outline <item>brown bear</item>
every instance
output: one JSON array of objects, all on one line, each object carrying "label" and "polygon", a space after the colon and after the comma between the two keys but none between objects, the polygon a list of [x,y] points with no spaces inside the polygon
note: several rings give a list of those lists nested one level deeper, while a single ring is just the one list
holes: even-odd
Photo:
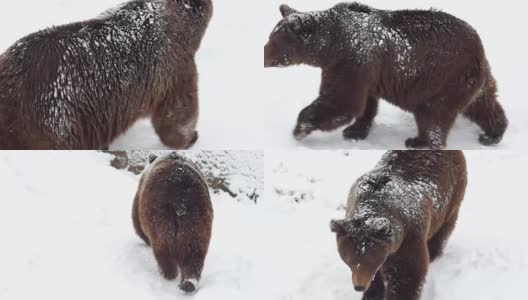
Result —
[{"label": "brown bear", "polygon": [[283,18],[274,29],[264,50],[264,67],[281,67],[299,64],[305,64],[322,68],[322,79],[319,97],[299,114],[294,134],[297,139],[302,139],[315,130],[330,131],[356,120],[342,132],[346,140],[360,140],[366,138],[376,115],[380,97],[415,115],[419,136],[406,140],[407,148],[430,148],[437,149],[445,147],[447,136],[458,114],[461,113],[481,127],[484,132],[479,139],[481,144],[490,145],[500,143],[508,123],[504,112],[496,97],[496,83],[491,73],[482,43],[476,31],[465,22],[441,11],[429,10],[410,10],[394,11],[380,10],[356,3],[341,3],[328,10],[312,12],[299,12],[285,5],[280,7]]},{"label": "brown bear", "polygon": [[28,35],[17,42],[0,56],[0,149],[105,149],[117,137],[124,132],[139,118],[150,116],[154,127],[164,145],[178,149],[191,147],[199,136],[195,130],[198,116],[198,75],[195,63],[195,56],[212,14],[212,0],[136,0],[125,3],[90,20],[51,28]]},{"label": "brown bear", "polygon": [[135,231],[147,244],[151,245],[161,273],[167,279],[171,280],[181,274],[179,286],[184,292],[191,292],[195,291],[199,282],[208,250],[211,234],[213,218],[213,211],[208,188],[206,181],[196,165],[187,159],[174,153],[168,156],[158,158],[154,155],[149,156],[150,164],[142,173],[133,205],[132,216]]},{"label": "brown bear", "polygon": [[346,215],[344,219],[331,221],[331,230],[336,233],[338,251],[342,259],[352,271],[352,282],[356,291],[364,292],[362,300],[415,300],[420,298],[421,289],[424,283],[429,263],[440,255],[448,238],[455,226],[460,206],[464,196],[467,179],[465,158],[461,151],[388,151],[375,168],[358,179],[351,188],[348,198]]}]

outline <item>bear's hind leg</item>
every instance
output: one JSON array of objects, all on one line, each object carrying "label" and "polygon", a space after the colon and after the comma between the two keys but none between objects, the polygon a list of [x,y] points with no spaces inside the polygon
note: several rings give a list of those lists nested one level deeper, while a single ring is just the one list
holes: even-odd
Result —
[{"label": "bear's hind leg", "polygon": [[184,292],[189,293],[193,292],[198,288],[198,284],[202,273],[209,243],[209,240],[202,238],[201,233],[199,237],[191,235],[196,235],[196,233],[191,233],[187,234],[183,232],[178,237],[179,245],[186,245],[180,249],[179,267],[182,275],[181,282],[179,286]]},{"label": "bear's hind leg", "polygon": [[383,300],[384,298],[385,290],[385,286],[383,278],[379,270],[376,274],[374,279],[369,287],[364,293],[362,299],[363,300]]},{"label": "bear's hind leg", "polygon": [[143,230],[141,226],[139,211],[139,195],[140,194],[136,193],[133,204],[132,213],[132,218],[135,231],[138,236],[148,245],[150,245],[150,243]]},{"label": "bear's hind leg", "polygon": [[424,105],[424,106],[417,108],[414,113],[418,129],[418,137],[406,139],[405,146],[410,149],[432,149],[439,150],[445,148],[448,134],[456,119],[458,113],[445,110],[437,106],[432,107]]},{"label": "bear's hind leg", "polygon": [[491,80],[483,90],[481,94],[477,98],[472,101],[463,114],[466,117],[478,125],[485,132],[479,136],[479,142],[483,145],[489,146],[491,145],[498,144],[502,139],[508,125],[508,120],[502,107],[497,100],[495,81]]},{"label": "bear's hind leg", "polygon": [[171,280],[176,278],[178,274],[178,270],[174,255],[171,253],[170,249],[169,242],[164,240],[155,240],[152,244],[153,252],[162,276],[168,280]]},{"label": "bear's hind leg", "polygon": [[[392,266],[386,269],[384,274],[387,281],[387,285],[385,289],[385,300],[419,300],[421,295],[422,288],[426,277],[429,261],[428,253],[426,243],[418,237],[408,239],[414,243],[405,248],[407,249],[400,249],[401,253],[399,256],[394,258],[396,261],[391,262]],[[408,255],[408,253],[413,253],[412,255]]]},{"label": "bear's hind leg", "polygon": [[195,130],[197,125],[199,105],[198,100],[198,87],[196,70],[193,64],[194,69],[187,74],[180,75],[179,79],[155,108],[152,115],[152,122],[155,129],[162,142],[169,147],[176,149],[187,149],[193,146],[198,138],[198,132]]},{"label": "bear's hind leg", "polygon": [[346,128],[343,132],[343,137],[347,140],[364,140],[368,135],[374,119],[377,114],[378,110],[379,99],[369,97],[367,103],[365,111],[361,117],[357,119],[352,125]]}]

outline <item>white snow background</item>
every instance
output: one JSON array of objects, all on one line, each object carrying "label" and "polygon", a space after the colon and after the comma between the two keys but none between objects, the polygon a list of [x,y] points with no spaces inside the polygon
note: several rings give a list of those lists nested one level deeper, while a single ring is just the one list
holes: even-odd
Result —
[{"label": "white snow background", "polygon": [[[348,191],[354,180],[375,165],[384,151],[361,151],[271,152],[266,153],[266,195],[257,204],[236,201],[225,194],[217,194],[212,197],[215,215],[212,240],[199,289],[195,295],[187,296],[178,290],[177,283],[164,280],[159,274],[151,250],[135,235],[130,216],[131,205],[139,177],[108,166],[110,158],[107,154],[90,152],[0,152],[0,181],[2,185],[2,198],[0,202],[0,299],[18,300],[37,299],[192,299],[203,300],[216,299],[359,300],[361,295],[353,290],[350,271],[338,256],[334,236],[329,229],[329,219],[342,217]],[[465,151],[468,163],[469,182],[456,229],[448,242],[444,255],[431,264],[422,298],[426,300],[478,300],[522,299],[525,292],[524,281],[528,276],[528,239],[523,170],[528,164],[528,157],[520,152],[498,151]]]},{"label": "white snow background", "polygon": [[[478,144],[478,136],[481,131],[478,126],[460,116],[448,138],[447,147],[451,149],[516,149],[524,148],[528,139],[528,104],[525,100],[526,70],[528,66],[528,40],[520,37],[524,36],[528,23],[525,16],[526,6],[525,2],[509,0],[499,3],[495,1],[423,0],[367,0],[359,2],[381,9],[440,9],[468,22],[476,29],[482,40],[494,75],[498,83],[499,99],[510,121],[510,125],[501,143],[495,147],[486,147]],[[329,133],[315,132],[299,143],[293,138],[292,133],[299,112],[317,98],[320,81],[320,69],[304,66],[266,69],[262,81],[266,91],[260,98],[270,105],[270,113],[266,115],[266,127],[269,133],[266,145],[282,149],[308,148],[313,149],[398,149],[405,148],[404,143],[406,139],[418,135],[413,115],[383,101],[368,138],[364,141],[345,141],[342,137],[342,129]],[[269,0],[261,13],[263,23],[268,32],[263,36],[262,47],[267,42],[267,38],[276,24],[281,20],[278,6],[284,2],[301,11],[325,10],[342,1],[334,0]]]}]

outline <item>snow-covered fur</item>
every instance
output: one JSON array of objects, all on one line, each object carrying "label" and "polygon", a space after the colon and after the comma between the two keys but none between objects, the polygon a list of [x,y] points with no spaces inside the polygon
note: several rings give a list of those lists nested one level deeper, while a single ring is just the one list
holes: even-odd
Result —
[{"label": "snow-covered fur", "polygon": [[175,153],[164,157],[150,156],[150,165],[143,171],[133,205],[132,214],[133,224],[136,232],[147,244],[151,245],[160,270],[163,276],[168,279],[174,279],[181,273],[179,287],[186,292],[191,292],[195,291],[202,272],[210,241],[213,218],[213,211],[208,188],[205,180],[197,166],[189,160]]},{"label": "snow-covered fur", "polygon": [[342,132],[345,139],[366,139],[377,112],[379,98],[383,98],[405,110],[414,113],[418,128],[418,137],[406,140],[406,146],[410,148],[445,148],[447,136],[458,114],[462,113],[481,127],[484,132],[480,137],[480,142],[485,145],[495,144],[501,141],[508,122],[502,108],[496,99],[496,84],[490,70],[480,38],[476,31],[465,22],[444,12],[432,10],[415,10],[393,11],[380,10],[356,3],[341,3],[328,10],[312,12],[299,12],[285,5],[281,6],[282,19],[274,29],[264,50],[264,63],[266,67],[280,67],[298,64],[306,64],[322,68],[322,80],[319,97],[299,114],[294,134],[297,139],[302,139],[315,130],[329,131],[356,121]]},{"label": "snow-covered fur", "polygon": [[107,147],[114,139],[128,129],[138,118],[151,116],[155,129],[163,143],[172,148],[188,148],[198,139],[195,129],[198,116],[197,70],[194,59],[212,14],[212,0],[136,0],[125,3],[90,20],[51,28],[26,36],[17,42],[0,57],[0,149],[98,149]]},{"label": "snow-covered fur", "polygon": [[357,179],[349,194],[345,219],[331,221],[331,230],[336,233],[339,254],[343,260],[351,269],[353,285],[357,291],[365,291],[364,299],[398,299],[415,300],[420,298],[420,294],[430,262],[440,255],[448,238],[455,226],[460,206],[464,196],[467,179],[465,158],[461,151],[388,151],[373,170]]}]

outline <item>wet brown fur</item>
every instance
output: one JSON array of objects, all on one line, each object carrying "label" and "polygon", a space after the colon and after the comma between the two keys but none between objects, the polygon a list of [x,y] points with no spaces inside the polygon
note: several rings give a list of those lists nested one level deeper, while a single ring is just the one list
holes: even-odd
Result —
[{"label": "wet brown fur", "polygon": [[133,204],[132,215],[133,223],[136,233],[152,248],[161,273],[165,278],[170,280],[176,278],[181,271],[180,288],[187,292],[195,291],[194,285],[189,286],[189,279],[200,279],[208,249],[211,236],[213,217],[213,211],[207,184],[195,165],[185,159],[179,158],[166,158],[155,161],[151,167],[145,171],[141,178]]},{"label": "wet brown fur", "polygon": [[[136,69],[136,74],[124,90],[112,80],[120,80],[114,76],[108,79],[78,78],[74,85],[83,89],[84,99],[74,99],[62,107],[54,107],[53,103],[42,103],[41,97],[58,75],[57,69],[71,39],[89,32],[95,37],[100,29],[111,26],[100,18],[56,27],[32,34],[21,40],[28,48],[23,52],[16,48],[17,43],[0,57],[0,149],[106,149],[115,138],[122,134],[140,118],[149,117],[158,136],[165,145],[175,149],[189,148],[196,142],[198,135],[195,129],[198,116],[198,74],[194,59],[203,35],[200,28],[190,28],[177,13],[168,9],[163,14],[164,33],[165,47],[163,57],[153,52],[162,45],[136,45],[138,53],[114,54],[121,59],[124,54]],[[105,52],[95,52],[95,66],[90,57],[79,56],[73,63],[78,70],[95,70],[113,67],[104,63],[109,54]],[[206,7],[207,23],[213,13],[211,0],[184,0]],[[183,5],[181,0],[166,0],[167,5]],[[51,118],[48,114],[51,109],[65,109]],[[46,126],[50,119],[57,124]],[[114,47],[112,51],[125,51]]]},{"label": "wet brown fur", "polygon": [[[460,206],[464,196],[467,180],[465,159],[462,151],[390,151],[385,155],[397,155],[383,168],[389,176],[379,176],[368,173],[358,179],[352,188],[347,207],[346,219],[331,221],[331,228],[336,234],[339,254],[349,266],[354,275],[353,279],[357,291],[365,291],[362,300],[418,300],[426,277],[429,263],[441,255],[447,240],[455,226]],[[443,200],[441,205],[445,205],[443,209],[435,209],[430,200],[421,201],[420,213],[421,217],[418,221],[403,213],[386,202],[391,195],[375,192],[380,191],[395,176],[401,176],[405,182],[431,182],[437,185],[437,191]],[[375,210],[372,215],[390,220],[390,224],[382,231],[367,232],[361,241],[367,241],[367,249],[361,254],[361,244],[355,244],[361,240],[351,236],[353,228],[361,228],[365,226],[355,210],[359,203],[369,201],[374,204]],[[369,248],[372,241],[378,246]],[[427,199],[433,195],[425,194],[423,196]],[[407,193],[408,197],[413,197],[412,193]]]},{"label": "wet brown fur", "polygon": [[[296,39],[295,28],[285,32],[273,32],[265,49],[265,67],[284,66],[305,63],[322,69],[322,77],[318,99],[300,112],[294,134],[299,140],[316,130],[331,131],[355,121],[343,130],[344,139],[361,140],[367,137],[378,109],[378,101],[382,98],[406,111],[414,114],[418,129],[418,136],[407,140],[405,145],[409,148],[427,148],[440,149],[445,147],[448,134],[458,114],[462,114],[481,127],[484,132],[479,139],[482,145],[492,145],[500,142],[508,124],[504,111],[497,101],[496,84],[487,61],[482,43],[477,33],[466,23],[448,14],[436,11],[380,11],[354,3],[342,3],[331,9],[338,13],[342,10],[348,9],[363,13],[383,15],[383,25],[405,34],[413,44],[413,60],[406,67],[420,70],[419,75],[407,79],[397,71],[396,58],[399,54],[393,51],[376,50],[374,61],[367,64],[355,60],[355,49],[343,49],[347,38],[335,25],[328,25],[324,31],[326,44],[322,46],[310,44],[303,46],[293,45],[291,41]],[[431,23],[432,30],[424,31],[414,25],[415,20],[421,20],[425,24]],[[302,14],[283,4],[281,11],[284,17],[297,13]],[[314,24],[304,21],[301,26],[319,28]],[[436,38],[432,39],[430,35],[433,30]],[[331,20],[317,21],[331,24]],[[442,22],[449,22],[449,29]]]}]

